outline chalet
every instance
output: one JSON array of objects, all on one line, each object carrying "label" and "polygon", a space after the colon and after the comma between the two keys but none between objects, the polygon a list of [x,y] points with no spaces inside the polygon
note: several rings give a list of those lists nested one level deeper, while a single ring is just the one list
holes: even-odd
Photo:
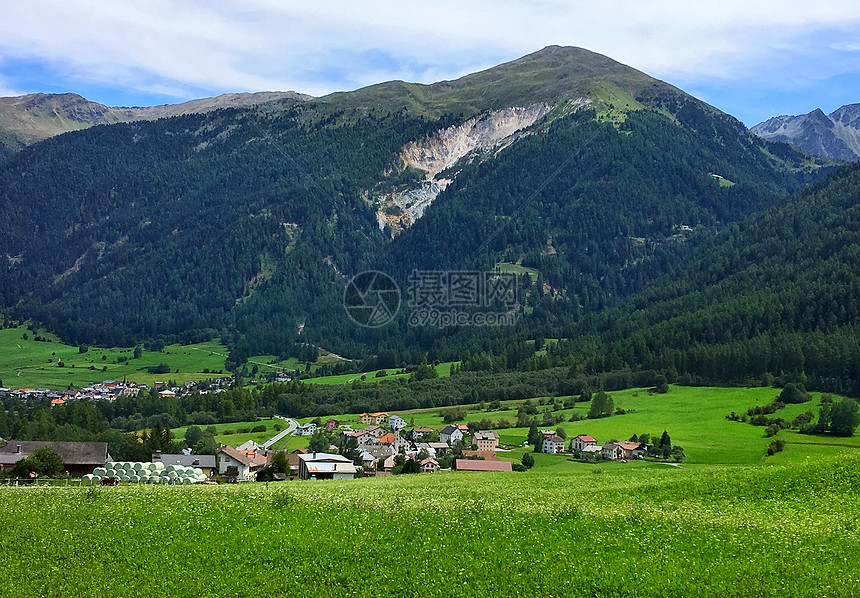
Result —
[{"label": "chalet", "polygon": [[359,419],[360,423],[364,424],[368,424],[372,423],[372,417],[370,414],[366,413],[363,413],[359,414]]},{"label": "chalet", "polygon": [[545,437],[544,436],[542,448],[544,453],[553,454],[563,453],[565,448],[565,443],[564,439],[556,435]]},{"label": "chalet", "polygon": [[639,442],[627,441],[621,441],[617,443],[624,450],[624,459],[638,459],[643,458],[647,450],[647,446]]},{"label": "chalet", "polygon": [[427,458],[420,461],[419,464],[422,473],[436,473],[439,469],[439,464],[435,459],[431,458]]},{"label": "chalet", "polygon": [[165,390],[159,391],[158,395],[163,398],[172,398],[176,397],[176,393],[172,390],[167,389]]},{"label": "chalet", "polygon": [[277,372],[275,375],[274,381],[279,383],[288,382],[292,380],[292,376],[289,375],[283,372]]},{"label": "chalet", "polygon": [[306,453],[299,456],[299,465],[298,478],[302,480],[345,479],[353,479],[358,471],[352,461],[342,455],[327,453]]},{"label": "chalet", "polygon": [[492,452],[497,448],[499,441],[499,437],[497,432],[491,430],[489,431],[480,431],[475,433],[473,437],[473,443],[477,445],[478,450]]},{"label": "chalet", "polygon": [[217,455],[219,459],[219,474],[230,477],[234,477],[240,480],[248,480],[252,479],[252,475],[267,464],[266,461],[251,456],[228,445],[223,445],[217,450]]},{"label": "chalet", "polygon": [[585,435],[579,435],[572,439],[571,446],[571,450],[575,452],[581,452],[588,446],[597,446],[597,441],[593,437]]},{"label": "chalet", "polygon": [[428,427],[415,427],[411,432],[410,436],[413,441],[417,441],[424,438],[427,435],[433,432],[433,429]]},{"label": "chalet", "polygon": [[174,454],[165,454],[157,452],[151,456],[151,462],[155,463],[160,462],[166,466],[171,464],[176,465],[182,465],[186,467],[192,467],[201,469],[208,477],[214,476],[217,472],[216,460],[215,455],[196,455]]},{"label": "chalet", "polygon": [[464,439],[464,432],[459,425],[448,425],[440,431],[439,435],[440,441],[452,445]]},{"label": "chalet", "polygon": [[330,431],[339,428],[340,424],[338,420],[332,419],[328,419],[325,423],[325,429],[326,431]]},{"label": "chalet", "polygon": [[618,443],[612,442],[606,442],[601,449],[601,454],[604,460],[619,460],[624,458],[624,449]]},{"label": "chalet", "polygon": [[387,423],[389,428],[396,430],[401,430],[406,427],[406,421],[400,416],[395,414],[388,417]]},{"label": "chalet", "polygon": [[492,461],[465,459],[457,459],[455,462],[455,469],[458,471],[483,471],[487,472],[508,471],[512,471],[512,466],[510,461]]},{"label": "chalet", "polygon": [[96,467],[103,467],[108,461],[112,460],[108,452],[107,443],[99,442],[66,442],[10,440],[0,447],[0,470],[10,469],[19,461],[26,458],[44,446],[48,446],[62,458],[64,471],[73,477],[81,477],[87,474],[91,474]]}]

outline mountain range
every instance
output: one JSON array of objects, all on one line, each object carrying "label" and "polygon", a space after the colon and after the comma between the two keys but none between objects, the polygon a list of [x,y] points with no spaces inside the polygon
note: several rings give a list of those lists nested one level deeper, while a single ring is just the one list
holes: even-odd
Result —
[{"label": "mountain range", "polygon": [[[233,99],[224,110],[210,102],[175,111],[175,116],[90,127],[16,148],[0,168],[0,214],[8,226],[0,241],[0,303],[8,320],[36,319],[70,342],[128,345],[155,340],[193,340],[218,336],[229,346],[233,366],[254,354],[307,357],[317,346],[382,367],[488,353],[516,367],[519,343],[538,336],[570,339],[565,352],[590,368],[646,366],[690,372],[696,358],[709,368],[707,355],[759,339],[782,338],[792,330],[841,342],[854,314],[853,277],[843,272],[838,282],[848,305],[842,312],[808,276],[795,293],[791,282],[831,258],[844,265],[854,257],[848,214],[857,200],[846,196],[835,162],[753,135],[738,120],[666,83],[588,50],[555,46],[461,79],[424,85],[396,81],[318,98],[295,95]],[[367,269],[386,272],[399,284],[406,304],[413,271],[524,271],[515,326],[443,328],[410,325],[406,305],[386,327],[358,327],[343,310],[344,290],[351,276]],[[830,207],[817,241],[826,245],[810,255],[806,230],[822,201]],[[803,192],[820,178],[839,191]],[[828,259],[828,239],[850,242]],[[804,240],[799,246],[773,237],[772,230]]]},{"label": "mountain range", "polygon": [[752,127],[751,131],[765,139],[790,143],[795,145],[816,156],[853,162],[860,160],[860,104],[849,104],[841,107],[828,115],[818,109],[804,115],[796,116],[778,116]]},{"label": "mountain range", "polygon": [[21,96],[0,98],[0,144],[10,152],[19,150],[28,145],[59,134],[84,129],[95,125],[155,119],[185,114],[202,113],[223,108],[245,107],[276,100],[287,100],[302,101],[311,97],[293,92],[228,93],[212,98],[198,99],[178,104],[143,107],[109,107],[86,99],[75,93],[51,94],[38,93]]}]

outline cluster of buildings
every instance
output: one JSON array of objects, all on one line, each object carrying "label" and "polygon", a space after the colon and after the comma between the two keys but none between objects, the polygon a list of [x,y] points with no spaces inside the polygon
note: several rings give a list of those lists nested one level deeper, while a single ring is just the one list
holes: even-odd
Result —
[{"label": "cluster of buildings", "polygon": [[[89,400],[94,401],[102,400],[113,401],[122,396],[135,395],[141,391],[149,391],[150,387],[144,384],[137,384],[132,381],[105,380],[99,383],[87,386],[77,390],[68,390],[64,391],[44,388],[20,388],[16,389],[0,387],[0,396],[7,396],[29,401],[49,399],[52,406],[59,406],[71,401]],[[159,395],[165,397],[175,397],[194,392],[198,383],[194,381],[187,381],[180,386],[167,387],[166,382],[155,382],[152,387],[157,390]],[[211,390],[204,390],[203,393],[218,392],[230,388],[234,380],[228,376],[211,380]]]},{"label": "cluster of buildings", "polygon": [[570,449],[573,454],[582,458],[591,459],[616,460],[641,459],[647,454],[648,446],[640,442],[630,441],[604,442],[601,446],[592,436],[580,435],[572,439]]},{"label": "cluster of buildings", "polygon": [[125,394],[135,394],[146,386],[139,386],[132,382],[109,380],[76,390],[69,390],[63,391],[44,388],[20,388],[16,389],[0,388],[0,395],[13,397],[28,401],[35,401],[49,398],[52,406],[58,406],[70,401],[91,400],[105,400],[112,401]]}]

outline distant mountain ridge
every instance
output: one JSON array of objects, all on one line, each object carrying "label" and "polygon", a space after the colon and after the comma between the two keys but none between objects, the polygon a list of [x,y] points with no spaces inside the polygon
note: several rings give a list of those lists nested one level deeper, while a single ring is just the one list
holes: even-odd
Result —
[{"label": "distant mountain ridge", "polygon": [[284,92],[233,93],[179,103],[146,107],[112,107],[91,101],[75,93],[51,94],[37,93],[21,96],[0,98],[0,145],[13,152],[31,144],[56,135],[97,125],[148,120],[179,115],[208,112],[216,109],[246,107],[278,100],[305,101],[313,96],[290,91]]},{"label": "distant mountain ridge", "polygon": [[818,108],[807,114],[798,116],[778,116],[770,119],[751,128],[752,132],[765,139],[791,143],[816,156],[851,161],[860,161],[860,103],[842,106],[828,115]]}]

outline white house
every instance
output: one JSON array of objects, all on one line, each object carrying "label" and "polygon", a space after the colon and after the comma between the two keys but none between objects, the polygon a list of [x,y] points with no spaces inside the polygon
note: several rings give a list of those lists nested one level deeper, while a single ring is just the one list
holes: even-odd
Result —
[{"label": "white house", "polygon": [[561,437],[553,435],[555,436],[548,436],[543,438],[543,452],[550,454],[564,453],[565,441]]},{"label": "white house", "polygon": [[396,415],[391,415],[388,419],[388,427],[392,429],[399,430],[406,428],[406,421],[401,416],[394,414]]},{"label": "white house", "polygon": [[463,440],[464,436],[464,429],[463,431],[459,425],[447,425],[439,434],[440,441],[450,445]]},{"label": "white house", "polygon": [[597,441],[593,437],[585,435],[579,435],[572,439],[571,446],[571,450],[575,452],[581,452],[588,446],[597,446]]},{"label": "white house", "polygon": [[242,452],[228,445],[224,445],[219,448],[217,452],[219,459],[219,466],[218,470],[220,475],[232,475],[241,480],[247,480],[251,479],[253,473],[265,466],[265,463],[253,458]]},{"label": "white house", "polygon": [[624,448],[617,443],[607,442],[602,446],[601,453],[602,457],[606,460],[619,460],[624,458]]},{"label": "white house", "polygon": [[439,464],[435,459],[431,458],[427,458],[419,461],[420,468],[422,473],[433,473],[439,471]]}]

